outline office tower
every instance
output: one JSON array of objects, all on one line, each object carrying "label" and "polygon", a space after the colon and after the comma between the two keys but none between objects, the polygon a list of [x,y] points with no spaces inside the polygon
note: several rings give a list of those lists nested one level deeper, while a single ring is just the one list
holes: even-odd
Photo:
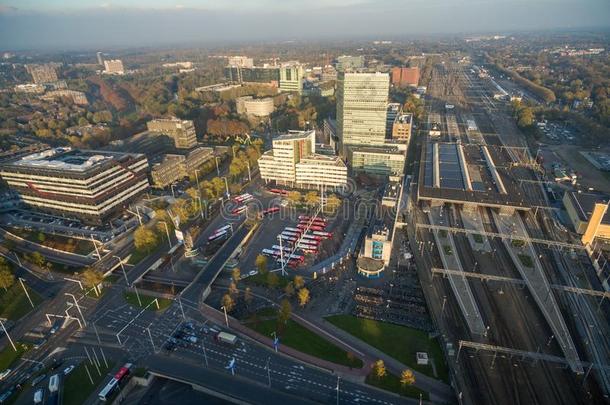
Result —
[{"label": "office tower", "polygon": [[148,161],[144,155],[103,151],[79,150],[68,148],[55,148],[9,160],[0,167],[0,176],[8,184],[9,188],[18,194],[21,201],[32,208],[58,215],[80,219],[84,222],[97,224],[108,223],[109,219],[122,213],[124,208],[148,190],[149,186],[147,177]]},{"label": "office tower", "polygon": [[197,139],[193,121],[187,120],[181,120],[177,118],[170,118],[168,119],[156,119],[148,122],[147,127],[150,132],[162,133],[171,136],[177,149],[191,149],[197,145]]},{"label": "office tower", "polygon": [[390,138],[392,134],[393,125],[395,120],[399,113],[401,108],[401,103],[389,103],[387,107],[386,124],[386,138]]},{"label": "office tower", "polygon": [[54,65],[50,64],[45,64],[41,65],[26,65],[26,69],[31,76],[35,84],[42,84],[47,83],[54,82],[58,81],[57,73]]},{"label": "office tower", "polygon": [[408,143],[410,139],[411,135],[412,127],[412,114],[408,113],[400,113],[395,119],[392,126],[392,131],[391,138],[394,140]]},{"label": "office tower", "polygon": [[389,75],[385,73],[355,73],[339,72],[337,86],[337,133],[339,141],[339,150],[341,155],[349,159],[349,149],[361,146],[383,145],[385,140],[387,108],[389,85]]},{"label": "office tower", "polygon": [[97,61],[99,65],[104,66],[104,61],[102,52],[97,52],[96,57],[97,55]]},{"label": "office tower", "polygon": [[289,65],[283,66],[279,68],[279,87],[281,91],[293,92],[302,93],[303,85],[303,73],[304,75],[303,67],[299,64]]}]

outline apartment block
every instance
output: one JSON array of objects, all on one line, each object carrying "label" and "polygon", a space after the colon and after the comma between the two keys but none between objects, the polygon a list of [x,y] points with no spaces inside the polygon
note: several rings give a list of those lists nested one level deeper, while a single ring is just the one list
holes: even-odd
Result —
[{"label": "apartment block", "polygon": [[187,120],[181,120],[177,118],[168,118],[166,119],[156,119],[148,122],[147,125],[148,130],[152,132],[163,133],[173,138],[176,149],[191,149],[197,145],[197,139],[193,121]]}]

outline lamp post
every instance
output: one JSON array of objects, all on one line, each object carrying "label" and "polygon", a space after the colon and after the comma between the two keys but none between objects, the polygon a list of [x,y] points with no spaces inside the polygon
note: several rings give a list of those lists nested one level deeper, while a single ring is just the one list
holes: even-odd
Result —
[{"label": "lamp post", "polygon": [[228,319],[227,310],[225,306],[222,306],[221,309],[223,309],[224,313],[226,326],[229,327]]},{"label": "lamp post", "polygon": [[86,322],[81,310],[81,309],[76,298],[73,294],[69,293],[65,293],[66,297],[67,296],[73,297],[72,298],[79,313],[83,321],[83,325],[86,326]]},{"label": "lamp post", "polygon": [[25,281],[23,278],[19,277],[19,280],[22,287],[26,296],[28,299],[33,309],[34,307],[33,301],[32,301],[30,296],[25,287],[24,282]]},{"label": "lamp post", "polygon": [[169,232],[168,226],[166,221],[161,220],[161,221],[158,222],[161,223],[165,226],[166,234],[167,236],[169,249],[173,248],[172,247]]},{"label": "lamp post", "polygon": [[117,258],[119,261],[120,266],[122,270],[126,283],[127,286],[129,286],[129,282],[127,277],[126,274],[124,267],[123,261],[120,257],[120,256],[113,255],[113,258]]},{"label": "lamp post", "polygon": [[2,328],[10,343],[14,350],[17,352],[17,349],[13,341],[8,333],[8,332],[5,327],[1,319],[0,321],[0,325]]},{"label": "lamp post", "polygon": [[215,156],[214,157],[216,165],[217,175],[220,176],[220,174],[218,162],[219,157]]},{"label": "lamp post", "polygon": [[228,181],[226,176],[221,177],[223,178],[225,182],[226,192],[227,198],[231,197],[230,196],[229,188],[228,185]]},{"label": "lamp post", "polygon": [[174,184],[172,184],[174,183],[170,184],[171,191],[172,193],[172,197],[175,198]]}]

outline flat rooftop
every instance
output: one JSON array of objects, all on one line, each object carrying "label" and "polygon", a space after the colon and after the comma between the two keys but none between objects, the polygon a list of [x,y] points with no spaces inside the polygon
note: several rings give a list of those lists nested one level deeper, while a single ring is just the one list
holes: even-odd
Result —
[{"label": "flat rooftop", "polygon": [[519,177],[513,169],[512,161],[504,148],[493,145],[465,144],[458,142],[438,142],[429,140],[423,144],[419,175],[418,198],[425,200],[438,200],[455,203],[469,203],[495,207],[512,207],[516,209],[527,209],[539,203],[525,194],[519,181]]},{"label": "flat rooftop", "polygon": [[271,140],[276,141],[296,140],[305,139],[312,134],[313,132],[315,137],[315,131],[300,131],[298,132],[292,132],[287,134],[283,134],[276,137]]},{"label": "flat rooftop", "polygon": [[109,161],[116,159],[118,154],[113,152],[92,150],[82,150],[67,148],[54,148],[24,156],[7,164],[6,166],[19,167],[33,169],[51,169],[75,172],[83,172],[97,167]]},{"label": "flat rooftop", "polygon": [[[607,204],[610,200],[610,196],[604,194],[594,193],[586,193],[568,192],[568,195],[573,205],[576,209],[579,219],[585,222],[588,222],[594,207],[596,203],[602,203]],[[610,208],[602,219],[602,224],[606,225],[610,225]]]}]

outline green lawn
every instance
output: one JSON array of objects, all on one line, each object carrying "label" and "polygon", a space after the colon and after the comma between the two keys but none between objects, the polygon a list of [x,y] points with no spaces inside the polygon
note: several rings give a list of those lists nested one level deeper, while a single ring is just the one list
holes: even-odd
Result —
[{"label": "green lawn", "polygon": [[366,377],[365,382],[370,385],[405,396],[420,399],[420,393],[423,400],[429,400],[429,394],[412,385],[410,386],[404,386],[402,385],[398,376],[389,373],[384,377],[378,378],[371,373]]},{"label": "green lawn", "polygon": [[522,264],[527,267],[532,268],[534,267],[534,263],[532,259],[529,255],[523,254],[519,254],[518,257]]},{"label": "green lawn", "polygon": [[134,249],[127,262],[127,264],[135,265],[137,264],[149,255],[150,255],[152,251],[146,251],[135,249]]},{"label": "green lawn", "polygon": [[[15,280],[15,282],[6,292],[4,289],[0,289],[0,317],[15,321],[22,317],[32,310],[32,307],[24,292],[22,287],[18,280]],[[42,298],[30,288],[29,289],[26,283],[26,288],[35,306],[36,306],[42,302]]]},{"label": "green lawn", "polygon": [[88,362],[87,366],[93,380],[93,385],[85,368],[86,362],[83,362],[73,370],[72,373],[67,376],[64,382],[63,395],[63,405],[77,405],[84,404],[87,399],[91,394],[107,377],[107,373],[112,369],[113,364],[109,362],[109,366],[107,369],[102,361],[99,375],[97,369]]},{"label": "green lawn", "polygon": [[[124,295],[125,300],[131,305],[136,307],[143,308],[148,306],[148,310],[156,311],[159,310],[163,310],[169,307],[173,301],[169,299],[163,298],[159,298],[143,294],[139,293],[140,300],[142,305],[140,303],[135,292],[125,292]],[[158,299],[159,308],[158,310],[156,304],[148,305],[156,299],[154,298]]]},{"label": "green lawn", "polygon": [[19,359],[25,353],[32,347],[28,344],[21,343],[16,341],[15,343],[17,350],[16,352],[10,344],[11,343],[7,343],[6,347],[0,352],[0,371],[4,371],[6,369],[11,368],[11,365]]},{"label": "green lawn", "polygon": [[[259,320],[247,324],[247,326],[266,336],[272,337],[272,332],[276,331],[280,339],[280,344],[286,345],[304,353],[335,363],[355,368],[361,368],[364,364],[361,360],[329,342],[313,332],[290,319],[283,327],[279,327],[277,320],[275,319]],[[267,317],[273,313],[267,311],[260,317]]]},{"label": "green lawn", "polygon": [[435,340],[429,339],[427,333],[414,329],[389,323],[360,318],[350,315],[338,315],[325,318],[329,322],[412,368],[429,376],[434,377],[431,366],[416,365],[416,352],[421,351],[426,352],[434,360],[438,374],[439,379],[448,382],[448,370],[439,343]]},{"label": "green lawn", "polygon": [[484,241],[483,236],[479,234],[473,234],[473,239],[478,243],[483,243]]}]

